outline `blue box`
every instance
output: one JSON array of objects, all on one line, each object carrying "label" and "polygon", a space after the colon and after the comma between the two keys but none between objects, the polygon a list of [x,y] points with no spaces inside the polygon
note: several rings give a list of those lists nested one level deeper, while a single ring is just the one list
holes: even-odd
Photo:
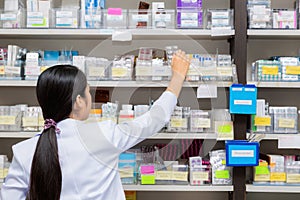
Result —
[{"label": "blue box", "polygon": [[256,107],[257,93],[257,89],[255,85],[251,85],[233,84],[230,88],[230,106],[229,104],[230,109],[230,113],[235,114],[256,114]]},{"label": "blue box", "polygon": [[259,162],[259,143],[257,142],[250,142],[242,140],[235,140],[231,141],[226,141],[226,166],[233,166],[237,167],[242,166],[258,166]]}]

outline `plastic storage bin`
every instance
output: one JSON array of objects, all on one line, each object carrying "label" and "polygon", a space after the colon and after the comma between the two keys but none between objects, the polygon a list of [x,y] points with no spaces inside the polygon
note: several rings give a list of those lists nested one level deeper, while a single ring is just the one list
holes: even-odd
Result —
[{"label": "plastic storage bin", "polygon": [[132,29],[139,28],[151,28],[151,25],[152,15],[151,11],[147,10],[129,10],[128,17],[128,28]]},{"label": "plastic storage bin", "polygon": [[164,10],[162,11],[158,11],[152,14],[152,27],[155,28],[166,28],[170,29],[175,28],[175,10]]},{"label": "plastic storage bin", "polygon": [[13,66],[9,66],[5,64],[3,67],[4,72],[0,78],[0,79],[11,80],[21,80],[21,68],[22,70],[21,62],[17,61]]},{"label": "plastic storage bin", "polygon": [[85,67],[86,75],[88,80],[95,80],[93,81],[102,80],[108,80],[109,78],[109,66],[111,65],[111,61],[109,61],[106,59],[91,57],[87,57],[85,60],[86,69]]},{"label": "plastic storage bin", "polygon": [[271,1],[258,1],[252,0],[254,1],[248,1],[248,8],[249,28],[251,29],[263,29],[272,28],[272,18]]},{"label": "plastic storage bin", "polygon": [[53,27],[58,28],[78,28],[79,26],[79,10],[77,9],[64,9],[60,8],[62,9],[54,9],[54,13],[53,17],[54,17],[53,21],[54,23]]},{"label": "plastic storage bin", "polygon": [[200,157],[190,157],[189,159],[189,163],[190,171],[189,176],[190,184],[193,185],[201,185],[210,184],[211,182],[211,170],[209,161],[202,160],[202,158]]},{"label": "plastic storage bin", "polygon": [[278,29],[297,29],[297,15],[295,10],[282,10],[278,9],[276,10],[274,9],[272,14],[274,15],[272,16],[273,22],[273,28]]},{"label": "plastic storage bin", "polygon": [[43,123],[41,123],[42,115],[42,111],[40,107],[27,107],[23,113],[22,120],[22,125],[23,131],[38,131],[42,129]]},{"label": "plastic storage bin", "polygon": [[206,28],[210,29],[216,27],[231,27],[229,28],[233,29],[233,10],[229,9],[209,9],[207,10],[206,19],[207,21]]},{"label": "plastic storage bin", "polygon": [[129,56],[124,56],[120,58],[115,58],[112,64],[111,71],[111,79],[114,80],[132,80],[133,66],[134,60],[134,56],[131,56],[127,55]]},{"label": "plastic storage bin", "polygon": [[136,163],[136,155],[133,153],[121,153],[119,157],[119,162],[118,166],[122,184],[136,184],[137,182],[137,173],[136,168],[137,170]]},{"label": "plastic storage bin", "polygon": [[126,29],[127,27],[127,10],[119,8],[108,8],[108,9],[103,11],[104,13],[104,28],[113,29]]},{"label": "plastic storage bin", "polygon": [[167,63],[160,59],[153,59],[152,62],[152,81],[165,81],[170,80],[172,74],[171,67],[171,66],[167,64]]},{"label": "plastic storage bin", "polygon": [[188,180],[188,165],[172,165],[172,180],[174,185],[187,185],[189,183]]},{"label": "plastic storage bin", "polygon": [[188,107],[177,107],[175,108],[167,127],[167,132],[186,132],[188,131],[189,123],[190,108]]},{"label": "plastic storage bin", "polygon": [[1,11],[0,18],[0,27],[3,28],[23,28],[25,24],[24,10],[21,9],[17,11]]},{"label": "plastic storage bin", "polygon": [[269,107],[270,111],[269,111],[272,117],[273,131],[275,133],[298,133],[298,120],[297,107]]},{"label": "plastic storage bin", "polygon": [[212,170],[212,184],[215,185],[231,185],[232,183],[232,167],[227,167],[226,164],[226,155],[225,150],[218,150],[210,152],[210,162]]},{"label": "plastic storage bin", "polygon": [[194,29],[204,28],[203,27],[203,13],[202,9],[192,8],[178,8],[177,11],[177,28]]},{"label": "plastic storage bin", "polygon": [[18,105],[14,106],[0,106],[0,130],[3,131],[20,131],[22,130],[21,126],[22,120],[22,113],[24,110],[26,106],[27,105]]},{"label": "plastic storage bin", "polygon": [[190,115],[190,131],[193,132],[200,132],[198,133],[208,132],[212,130],[211,127],[211,123],[210,114],[211,113],[200,110],[191,110]]},{"label": "plastic storage bin", "polygon": [[105,10],[98,7],[96,8],[89,8],[88,10],[84,11],[82,11],[82,15],[85,15],[81,18],[85,21],[80,22],[82,23],[81,26],[83,28],[92,29],[99,28],[103,28],[104,26],[104,14]]},{"label": "plastic storage bin", "polygon": [[50,23],[51,15],[52,13],[50,9],[48,12],[38,12],[26,11],[26,27],[29,28],[48,28],[50,27]]}]

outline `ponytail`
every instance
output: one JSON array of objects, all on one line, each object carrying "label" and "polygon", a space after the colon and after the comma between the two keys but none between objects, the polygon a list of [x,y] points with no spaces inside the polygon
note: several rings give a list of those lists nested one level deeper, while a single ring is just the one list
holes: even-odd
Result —
[{"label": "ponytail", "polygon": [[59,161],[57,139],[56,134],[55,127],[51,127],[43,131],[38,140],[35,152],[32,163],[30,179],[30,186],[28,196],[28,200],[59,200],[61,191],[62,183],[62,174]]}]

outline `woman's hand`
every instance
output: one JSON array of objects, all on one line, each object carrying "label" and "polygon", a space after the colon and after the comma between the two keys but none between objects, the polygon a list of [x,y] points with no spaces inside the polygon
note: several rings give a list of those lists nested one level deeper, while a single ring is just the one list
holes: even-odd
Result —
[{"label": "woman's hand", "polygon": [[179,95],[184,81],[190,65],[190,60],[186,55],[184,51],[179,50],[173,55],[172,60],[172,76],[171,80],[167,89],[167,91],[169,91],[176,95],[177,98]]},{"label": "woman's hand", "polygon": [[185,78],[189,68],[190,64],[190,58],[188,58],[184,51],[179,50],[173,55],[172,60],[172,69],[173,73],[180,75]]}]

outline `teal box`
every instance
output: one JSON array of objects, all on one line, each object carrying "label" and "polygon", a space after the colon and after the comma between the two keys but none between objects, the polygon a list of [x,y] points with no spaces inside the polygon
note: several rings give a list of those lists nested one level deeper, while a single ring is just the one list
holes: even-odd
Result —
[{"label": "teal box", "polygon": [[258,166],[259,162],[259,143],[257,142],[249,142],[245,140],[234,140],[232,141],[226,141],[226,166],[240,167],[245,166]]},{"label": "teal box", "polygon": [[229,106],[230,110],[230,113],[235,114],[256,114],[256,107],[257,93],[257,89],[255,85],[247,84],[248,85],[237,84],[233,84],[230,88],[230,102]]}]

